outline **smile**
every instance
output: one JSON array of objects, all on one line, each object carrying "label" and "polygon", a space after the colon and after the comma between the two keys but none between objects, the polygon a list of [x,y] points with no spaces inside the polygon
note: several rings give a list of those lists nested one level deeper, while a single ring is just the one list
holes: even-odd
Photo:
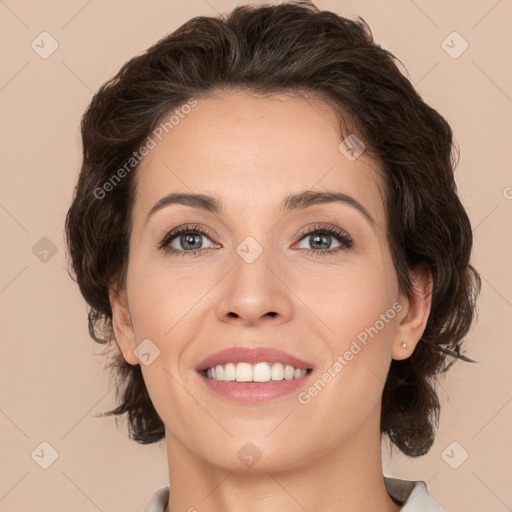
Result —
[{"label": "smile", "polygon": [[263,382],[289,380],[299,379],[304,377],[310,370],[302,369],[298,368],[278,362],[274,363],[260,362],[253,364],[245,362],[239,362],[237,363],[220,364],[208,368],[204,374],[208,379],[220,381],[253,382]]}]

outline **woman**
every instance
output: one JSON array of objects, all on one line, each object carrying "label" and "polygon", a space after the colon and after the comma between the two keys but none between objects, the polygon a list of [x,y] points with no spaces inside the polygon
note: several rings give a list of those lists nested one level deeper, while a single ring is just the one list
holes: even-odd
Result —
[{"label": "woman", "polygon": [[399,480],[382,475],[381,440],[386,437],[409,458],[426,454],[434,441],[440,407],[432,381],[462,356],[459,351],[473,320],[480,279],[469,262],[472,240],[470,222],[458,198],[453,175],[452,131],[444,119],[423,101],[395,65],[393,56],[374,42],[366,22],[347,20],[302,1],[273,6],[241,6],[225,18],[196,17],[123,66],[116,76],[100,88],[82,119],[83,165],[66,225],[69,254],[82,293],[90,307],[89,326],[92,337],[106,346],[118,385],[119,406],[106,414],[127,415],[132,439],[144,444],[166,439],[170,485],[155,492],[147,512],[297,510],[414,512],[444,510],[429,495],[425,483]]}]

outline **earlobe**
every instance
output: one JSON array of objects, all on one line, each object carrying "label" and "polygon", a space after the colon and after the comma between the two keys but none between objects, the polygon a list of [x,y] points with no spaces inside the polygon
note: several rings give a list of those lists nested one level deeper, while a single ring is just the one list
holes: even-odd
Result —
[{"label": "earlobe", "polygon": [[120,348],[127,363],[134,365],[140,364],[134,353],[136,347],[135,338],[132,322],[129,311],[127,297],[125,289],[120,289],[114,285],[109,288],[109,297],[112,313],[112,326],[117,343]]},{"label": "earlobe", "polygon": [[411,356],[426,327],[431,308],[431,302],[433,286],[433,278],[429,267],[425,265],[411,272],[411,279],[413,286],[413,290],[411,296],[403,298],[405,314],[400,320],[395,332],[392,354],[393,359],[402,360]]}]

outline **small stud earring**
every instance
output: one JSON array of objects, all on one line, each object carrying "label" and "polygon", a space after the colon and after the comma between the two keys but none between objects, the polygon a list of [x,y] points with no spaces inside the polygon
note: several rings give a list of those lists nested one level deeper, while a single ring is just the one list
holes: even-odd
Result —
[{"label": "small stud earring", "polygon": [[407,343],[406,343],[402,341],[401,344],[404,349],[407,347]]}]

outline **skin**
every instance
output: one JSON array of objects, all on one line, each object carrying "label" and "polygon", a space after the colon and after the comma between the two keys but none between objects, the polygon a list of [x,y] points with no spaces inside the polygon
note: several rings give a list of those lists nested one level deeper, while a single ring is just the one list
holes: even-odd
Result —
[{"label": "skin", "polygon": [[[148,337],[161,353],[149,366],[141,365],[150,397],[165,425],[171,494],[167,512],[187,510],[207,511],[292,512],[307,510],[396,512],[402,508],[387,495],[383,479],[379,428],[382,392],[392,359],[409,358],[425,328],[430,309],[430,274],[418,268],[413,275],[415,293],[409,298],[400,293],[389,249],[381,184],[373,163],[364,153],[352,162],[339,151],[340,137],[328,104],[282,94],[264,97],[238,92],[200,99],[196,107],[149,153],[138,170],[126,284],[110,288],[115,337],[128,364],[140,364],[133,350]],[[236,404],[214,394],[204,384],[193,368],[207,356],[231,346],[273,346],[313,363],[318,377],[349,349],[359,333],[376,322],[394,304],[402,308],[306,406],[298,402],[297,393],[259,404]],[[279,206],[285,195],[306,190],[341,192],[357,200],[370,214],[373,224],[358,210],[347,203],[324,203],[283,215]],[[155,203],[170,192],[207,193],[220,197],[225,211],[219,215],[182,204],[170,204],[146,218]],[[205,250],[195,256],[179,236],[170,243],[183,254],[173,254],[156,246],[169,231],[183,224],[201,225],[214,235],[197,236]],[[334,236],[318,247],[313,236],[301,236],[304,230],[319,223],[340,228],[352,237],[354,245],[346,249]],[[235,249],[249,235],[264,249],[260,256],[249,265]],[[236,454],[248,442],[256,446],[262,457],[253,467],[246,467]]]}]

